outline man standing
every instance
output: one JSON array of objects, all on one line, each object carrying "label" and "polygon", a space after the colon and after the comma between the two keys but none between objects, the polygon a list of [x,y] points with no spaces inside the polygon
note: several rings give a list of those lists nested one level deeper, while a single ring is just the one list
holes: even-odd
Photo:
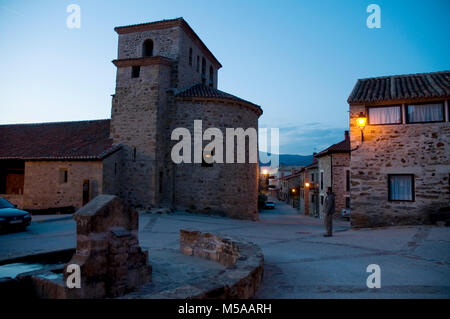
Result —
[{"label": "man standing", "polygon": [[333,215],[335,212],[335,196],[333,192],[331,187],[327,187],[327,195],[324,202],[324,206],[323,210],[324,216],[324,222],[326,230],[326,234],[324,234],[324,237],[331,237],[332,235],[332,221]]}]

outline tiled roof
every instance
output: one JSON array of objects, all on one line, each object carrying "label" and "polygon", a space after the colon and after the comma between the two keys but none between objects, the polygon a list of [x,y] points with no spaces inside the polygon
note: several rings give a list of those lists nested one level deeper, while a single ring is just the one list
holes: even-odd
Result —
[{"label": "tiled roof", "polygon": [[319,157],[333,153],[337,153],[350,152],[351,148],[350,144],[350,140],[351,139],[347,138],[342,141],[338,143],[332,145],[326,149],[318,153],[316,156]]},{"label": "tiled roof", "polygon": [[262,112],[261,107],[255,104],[225,92],[219,90],[212,87],[201,84],[196,84],[176,94],[176,97],[185,98],[213,98],[229,100],[247,104],[254,106]]},{"label": "tiled roof", "polygon": [[51,159],[101,159],[118,149],[121,145],[113,145],[112,141],[109,137],[110,127],[110,120],[94,120],[92,121],[67,122],[26,124],[0,125],[0,159],[22,159],[26,160]]},{"label": "tiled roof", "polygon": [[434,98],[446,98],[450,97],[450,71],[444,71],[440,72],[379,77],[363,79],[359,79],[356,84],[348,99],[349,104],[376,102],[381,101],[389,101],[411,99]]}]

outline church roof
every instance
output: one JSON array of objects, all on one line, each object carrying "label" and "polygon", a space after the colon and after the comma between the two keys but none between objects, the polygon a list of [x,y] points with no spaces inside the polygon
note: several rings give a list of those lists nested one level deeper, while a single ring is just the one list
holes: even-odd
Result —
[{"label": "church roof", "polygon": [[442,71],[440,72],[401,75],[379,77],[363,79],[359,79],[356,84],[348,99],[348,104],[366,103],[384,101],[407,100],[430,98],[446,98],[450,97],[450,71]]},{"label": "church roof", "polygon": [[225,92],[219,90],[212,87],[201,84],[196,84],[176,94],[176,97],[185,98],[200,98],[207,99],[211,98],[227,100],[243,103],[250,105],[257,108],[262,114],[262,110],[260,106],[238,97]]},{"label": "church roof", "polygon": [[110,120],[94,120],[90,121],[66,122],[26,124],[0,125],[0,159],[44,160],[97,160],[102,159],[109,155],[121,147],[121,145],[114,145],[109,136],[110,130]]}]

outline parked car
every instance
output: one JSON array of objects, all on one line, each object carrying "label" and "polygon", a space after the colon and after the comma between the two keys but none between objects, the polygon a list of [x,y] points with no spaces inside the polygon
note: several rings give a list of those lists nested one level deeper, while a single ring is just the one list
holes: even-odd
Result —
[{"label": "parked car", "polygon": [[346,219],[350,220],[351,214],[351,209],[347,208],[343,209],[341,211],[341,216]]},{"label": "parked car", "polygon": [[275,203],[271,201],[266,201],[265,204],[265,209],[275,209]]},{"label": "parked car", "polygon": [[25,230],[27,226],[29,226],[31,222],[31,214],[25,211],[16,208],[16,206],[11,203],[7,200],[1,197],[0,198],[0,228],[3,229],[10,228],[14,228],[18,229]]}]

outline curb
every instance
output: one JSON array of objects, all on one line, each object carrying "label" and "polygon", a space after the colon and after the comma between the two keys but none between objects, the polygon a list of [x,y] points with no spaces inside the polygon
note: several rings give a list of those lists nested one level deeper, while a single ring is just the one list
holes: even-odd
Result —
[{"label": "curb", "polygon": [[61,221],[66,220],[73,219],[73,218],[72,214],[71,216],[57,217],[46,219],[34,221],[33,220],[32,218],[32,223],[42,223],[46,222]]}]

